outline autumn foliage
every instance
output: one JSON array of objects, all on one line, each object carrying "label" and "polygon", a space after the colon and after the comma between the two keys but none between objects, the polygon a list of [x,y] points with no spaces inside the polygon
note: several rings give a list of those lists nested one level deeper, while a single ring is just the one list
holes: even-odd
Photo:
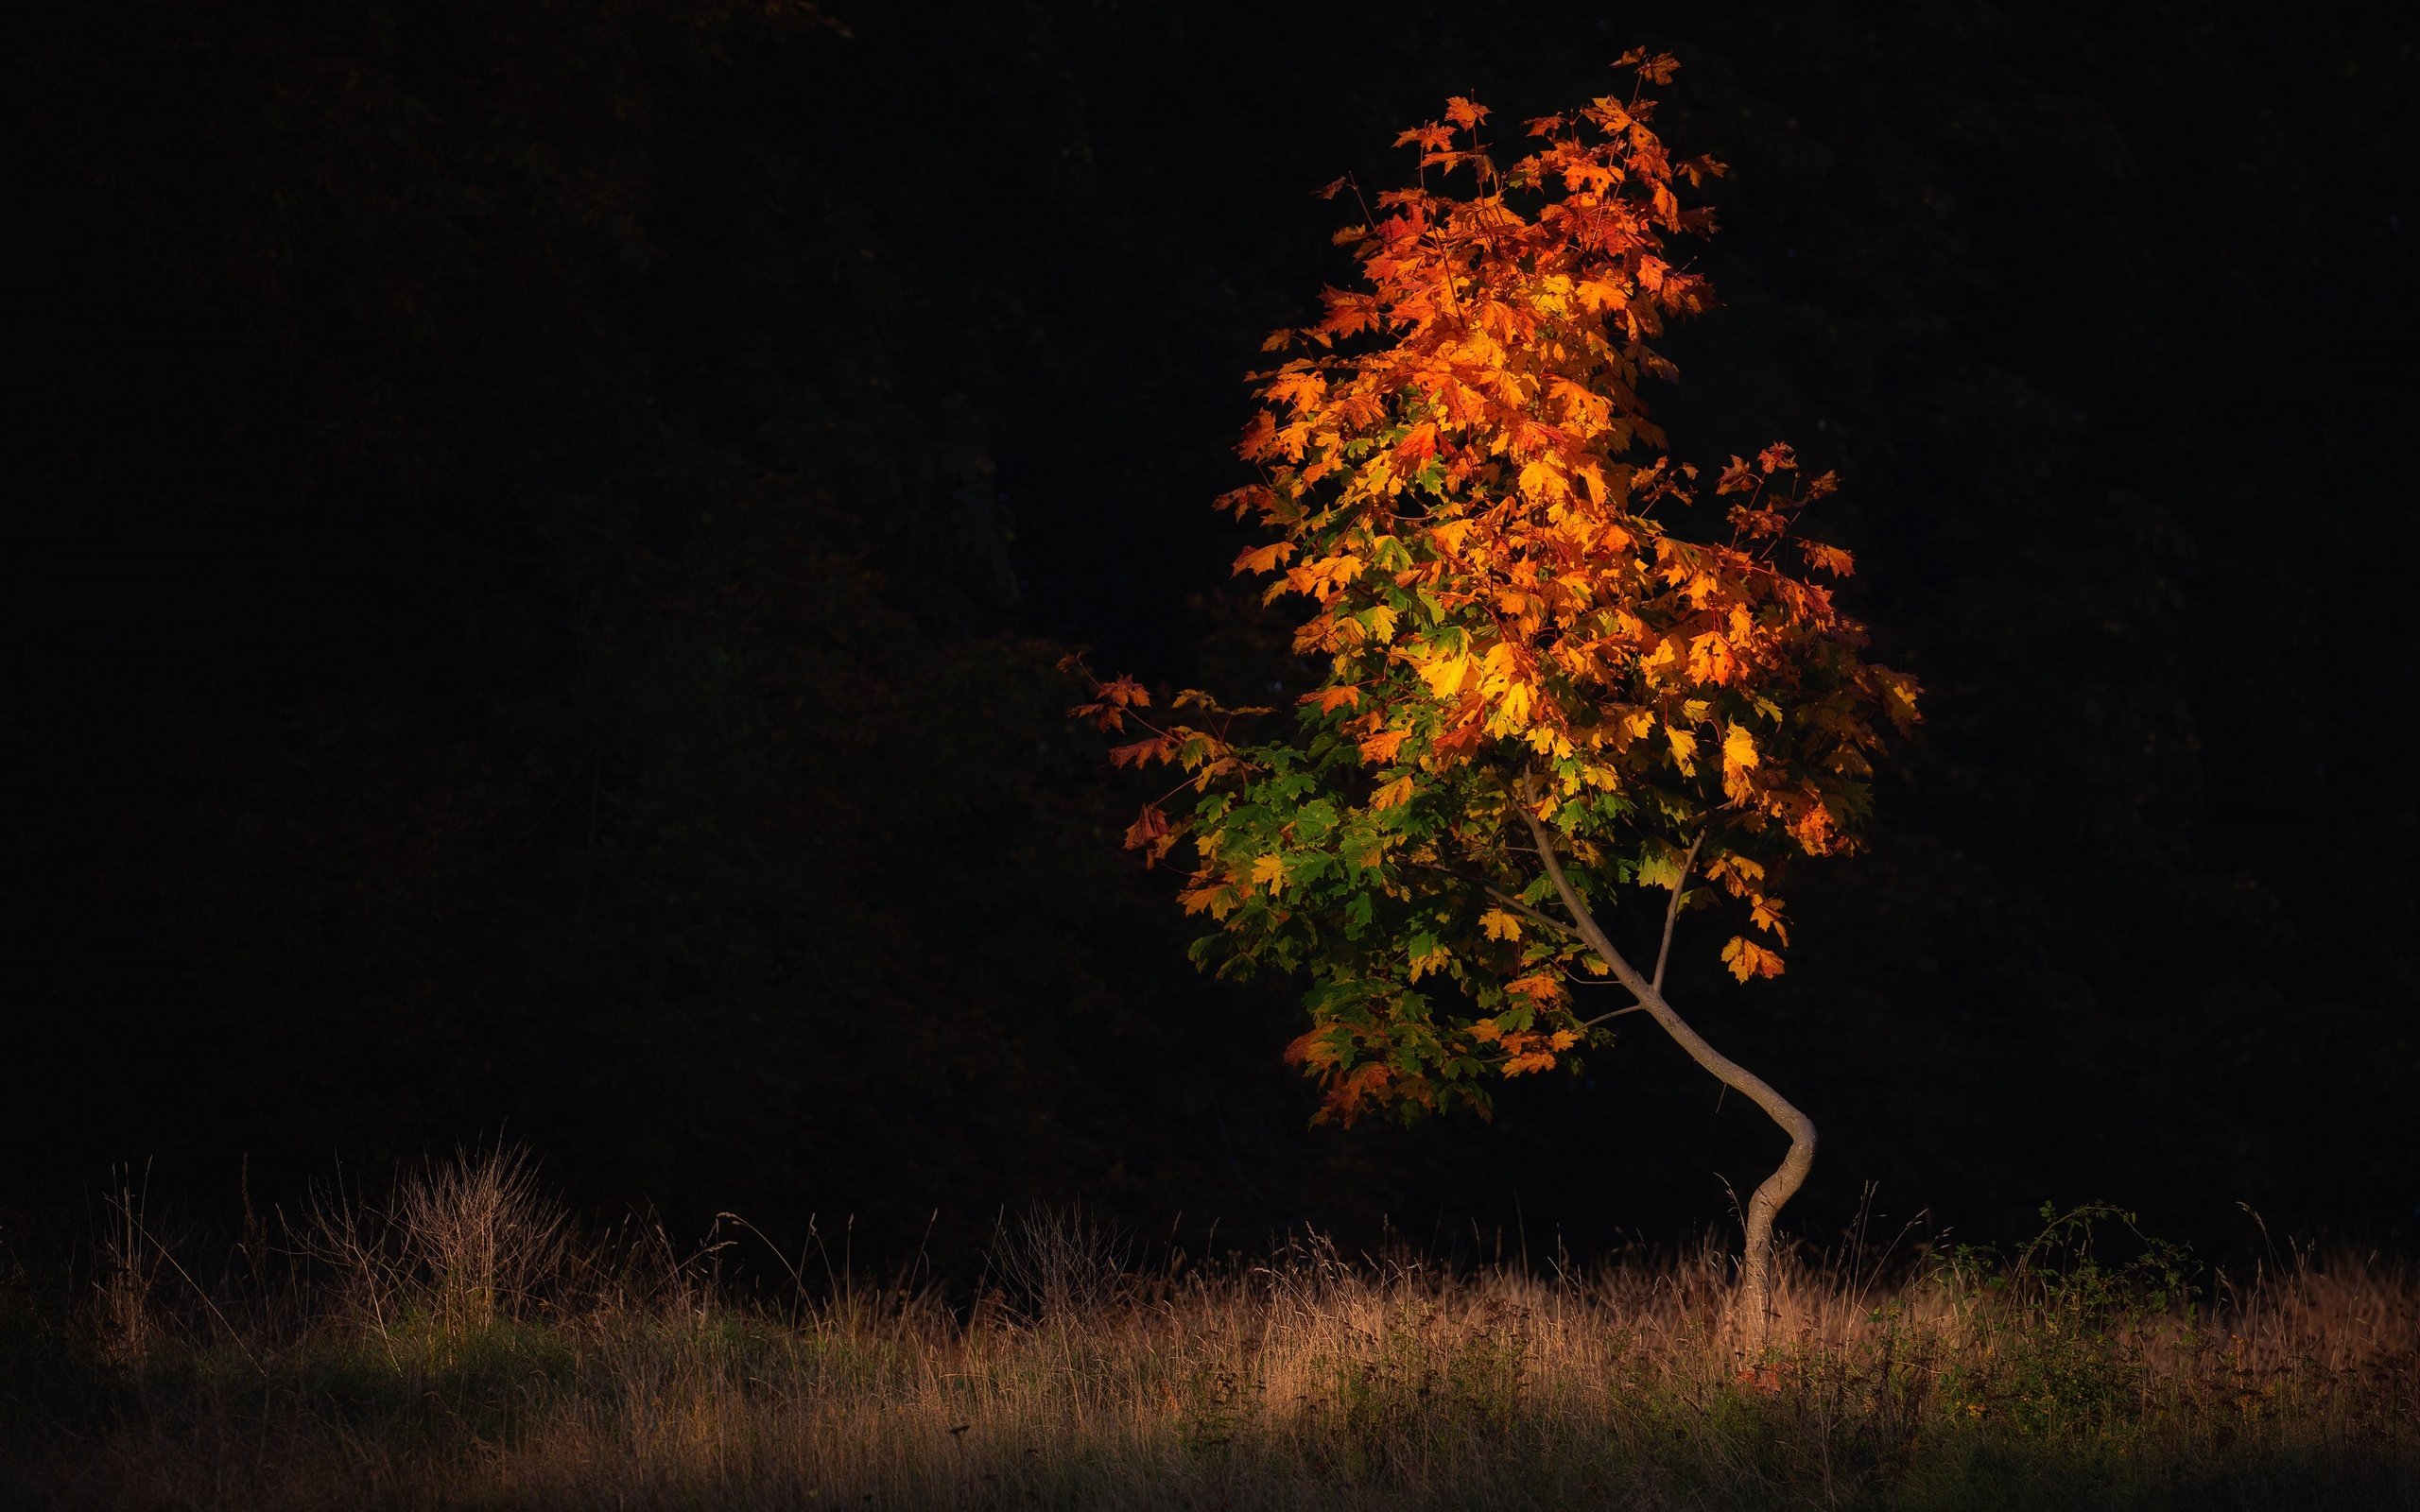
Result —
[{"label": "autumn foliage", "polygon": [[1599,905],[1624,885],[1670,890],[1672,910],[1718,906],[1733,922],[1720,957],[1742,981],[1780,972],[1789,926],[1772,877],[1781,860],[1849,849],[1885,728],[1915,719],[1914,679],[1862,659],[1863,627],[1839,610],[1827,583],[1852,572],[1850,554],[1800,534],[1801,514],[1835,489],[1777,444],[1704,475],[1669,456],[1638,390],[1673,370],[1653,347],[1668,321],[1710,307],[1707,283],[1674,261],[1671,239],[1710,233],[1712,214],[1679,198],[1723,169],[1709,158],[1674,159],[1653,130],[1646,86],[1671,78],[1670,58],[1632,54],[1633,91],[1527,125],[1528,150],[1505,165],[1488,145],[1488,110],[1462,97],[1397,141],[1418,152],[1418,181],[1381,193],[1338,238],[1354,249],[1361,283],[1325,292],[1320,319],[1269,338],[1281,362],[1253,376],[1262,402],[1238,448],[1262,475],[1219,502],[1269,532],[1234,565],[1305,606],[1293,648],[1321,671],[1290,724],[1186,690],[1163,716],[1132,679],[1101,681],[1078,712],[1118,736],[1117,764],[1178,767],[1184,781],[1135,820],[1126,841],[1156,861],[1188,849],[1183,906],[1218,923],[1194,955],[1226,972],[1260,966],[1309,972],[1311,1026],[1288,1052],[1325,1085],[1328,1114],[1487,1104],[1489,1079],[1549,1069],[1607,1032],[1578,988],[1610,974],[1558,907],[1529,819],[1543,821],[1580,892]]}]

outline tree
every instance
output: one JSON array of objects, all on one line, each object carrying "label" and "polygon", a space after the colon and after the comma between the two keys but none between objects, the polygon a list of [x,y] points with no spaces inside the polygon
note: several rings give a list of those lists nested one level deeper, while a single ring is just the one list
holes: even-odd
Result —
[{"label": "tree", "polygon": [[[1673,161],[1653,131],[1643,87],[1673,77],[1671,58],[1632,53],[1633,93],[1530,123],[1532,150],[1500,169],[1480,136],[1489,112],[1463,97],[1397,140],[1419,151],[1420,182],[1386,192],[1346,231],[1367,286],[1325,292],[1322,318],[1270,338],[1286,360],[1253,377],[1263,402],[1238,449],[1264,475],[1219,502],[1271,532],[1235,564],[1310,604],[1293,648],[1321,670],[1289,732],[1244,735],[1268,709],[1228,708],[1195,689],[1177,694],[1166,721],[1132,678],[1101,682],[1076,713],[1133,739],[1111,751],[1116,765],[1172,764],[1184,781],[1139,815],[1125,840],[1156,863],[1188,841],[1195,858],[1180,902],[1219,925],[1192,954],[1225,974],[1264,967],[1308,972],[1310,1026],[1286,1052],[1325,1087],[1322,1118],[1488,1106],[1490,1078],[1540,1073],[1611,1041],[1610,1020],[1643,1011],[1714,1076],[1750,1098],[1790,1136],[1789,1152],[1748,1204],[1738,1300],[1745,1349],[1760,1352],[1769,1325],[1771,1227],[1812,1163],[1815,1125],[1768,1082],[1718,1052],[1675,1011],[1662,990],[1676,926],[1695,907],[1745,916],[1720,957],[1742,982],[1781,972],[1789,926],[1768,880],[1782,859],[1850,850],[1885,724],[1903,730],[1916,718],[1914,679],[1861,659],[1864,631],[1807,573],[1846,576],[1850,555],[1796,534],[1800,512],[1835,488],[1831,474],[1804,479],[1787,445],[1720,469],[1711,491],[1730,503],[1705,540],[1679,531],[1701,475],[1668,457],[1636,389],[1672,368],[1650,347],[1668,318],[1708,307],[1706,283],[1667,260],[1666,237],[1712,231],[1708,211],[1682,208],[1674,190],[1723,171],[1711,158]],[[1624,885],[1667,891],[1645,971],[1599,918]],[[1583,1009],[1574,987],[1609,980],[1633,1000],[1603,1013]]]}]

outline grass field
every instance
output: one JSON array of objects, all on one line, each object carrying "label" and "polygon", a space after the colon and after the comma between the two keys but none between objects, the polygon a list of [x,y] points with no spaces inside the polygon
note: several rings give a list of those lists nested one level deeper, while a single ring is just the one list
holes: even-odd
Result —
[{"label": "grass field", "polygon": [[1206,1266],[1167,1254],[1148,1264],[1073,1216],[1039,1214],[1004,1233],[979,1289],[862,1286],[817,1268],[769,1301],[717,1280],[733,1251],[676,1252],[658,1233],[580,1234],[510,1158],[432,1167],[378,1207],[345,1202],[254,1229],[207,1271],[158,1239],[129,1194],[72,1299],[15,1275],[0,1297],[0,1507],[1262,1508],[2420,1507],[2420,1279],[2403,1264],[2295,1254],[2244,1278],[2200,1274],[2103,1213],[2053,1224],[2031,1248],[2002,1256],[1944,1250],[1787,1265],[1777,1350],[1752,1364],[1731,1349],[1718,1255],[1625,1263],[1594,1271],[1451,1270],[1406,1258],[1349,1261],[1316,1241]]}]

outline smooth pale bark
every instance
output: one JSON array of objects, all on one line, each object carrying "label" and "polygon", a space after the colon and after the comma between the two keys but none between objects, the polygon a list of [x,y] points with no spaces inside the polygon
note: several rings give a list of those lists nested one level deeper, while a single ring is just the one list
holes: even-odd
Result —
[{"label": "smooth pale bark", "polygon": [[1790,1147],[1780,1166],[1757,1187],[1747,1208],[1738,1300],[1745,1352],[1752,1358],[1762,1353],[1768,1338],[1772,1314],[1772,1229],[1778,1211],[1801,1186],[1812,1163],[1817,1132],[1811,1120],[1760,1077],[1720,1054],[1671,1008],[1659,988],[1686,872],[1677,881],[1653,981],[1640,974],[1612,944],[1562,868],[1549,831],[1524,804],[1521,809],[1535,839],[1537,852],[1581,938],[1605,960],[1618,982],[1634,995],[1642,1007],[1692,1058],[1722,1083],[1751,1099],[1790,1137]]}]

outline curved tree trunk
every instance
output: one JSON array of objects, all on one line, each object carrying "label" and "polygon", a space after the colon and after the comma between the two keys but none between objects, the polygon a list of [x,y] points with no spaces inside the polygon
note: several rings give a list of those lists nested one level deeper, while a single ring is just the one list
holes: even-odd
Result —
[{"label": "curved tree trunk", "polygon": [[[1812,1163],[1817,1136],[1813,1121],[1761,1078],[1720,1053],[1672,1009],[1660,991],[1662,966],[1660,958],[1654,982],[1641,975],[1612,944],[1563,870],[1548,831],[1524,805],[1523,809],[1547,872],[1582,938],[1608,963],[1617,980],[1637,998],[1638,1004],[1693,1059],[1721,1082],[1751,1099],[1790,1137],[1790,1146],[1781,1164],[1754,1190],[1744,1217],[1744,1240],[1738,1298],[1744,1352],[1753,1359],[1766,1349],[1772,1317],[1771,1241],[1775,1215],[1801,1186]],[[1686,875],[1675,883],[1674,916]],[[1667,944],[1672,919],[1668,916]]]}]

